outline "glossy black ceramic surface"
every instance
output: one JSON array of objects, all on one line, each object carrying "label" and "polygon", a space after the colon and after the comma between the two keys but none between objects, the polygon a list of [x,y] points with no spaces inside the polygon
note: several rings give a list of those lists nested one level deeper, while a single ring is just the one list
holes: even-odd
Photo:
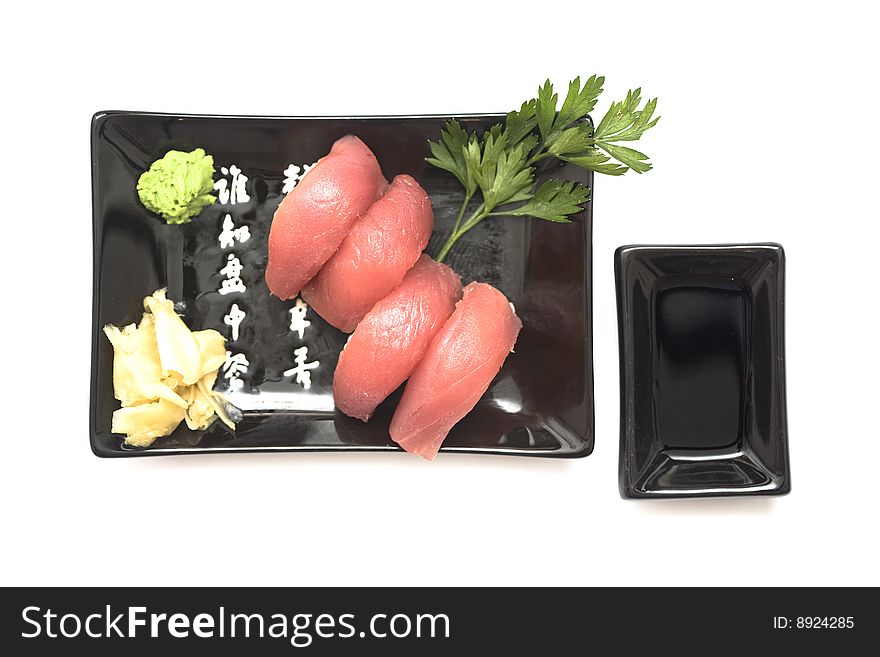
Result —
[{"label": "glossy black ceramic surface", "polygon": [[623,246],[615,254],[621,370],[621,423],[619,483],[623,497],[644,498],[784,494],[790,490],[786,418],[784,363],[784,252],[778,244],[752,245],[686,246]]},{"label": "glossy black ceramic surface", "polygon": [[[446,117],[290,118],[191,116],[106,112],[97,114],[92,123],[94,291],[90,428],[91,447],[98,456],[127,456],[222,451],[294,450],[397,450],[387,431],[400,391],[390,396],[367,424],[335,412],[331,392],[333,369],[346,337],[309,310],[310,325],[302,338],[289,327],[292,303],[269,296],[263,278],[270,220],[282,197],[285,168],[312,163],[327,152],[336,139],[348,133],[360,136],[375,153],[388,180],[402,172],[416,177],[432,198],[437,225],[427,252],[435,254],[456,217],[462,190],[451,175],[426,165],[427,139],[437,139]],[[463,237],[446,261],[468,282],[478,280],[493,284],[511,298],[524,325],[513,353],[476,408],[453,429],[443,446],[444,451],[568,457],[587,456],[593,448],[593,399],[591,317],[591,205],[572,224],[560,224],[509,217],[484,222]],[[230,400],[244,412],[235,434],[218,423],[201,433],[183,427],[145,449],[124,447],[121,436],[110,434],[111,413],[119,407],[112,390],[112,348],[100,330],[107,323],[123,325],[140,319],[142,298],[164,285],[191,329],[214,328],[230,338],[230,328],[222,321],[234,301],[247,313],[237,341],[228,341],[229,351],[245,353],[249,363],[242,390],[228,393]],[[217,180],[223,168],[235,163],[248,178],[245,188],[250,200],[233,206],[216,203],[187,225],[167,225],[140,204],[135,189],[139,174],[170,149],[189,150],[200,146],[214,156]],[[283,374],[293,363],[293,349],[307,345],[309,361],[318,360],[308,391]],[[231,252],[240,259],[246,292],[220,296],[221,270]],[[247,225],[251,239],[222,249],[218,239],[227,212],[237,227]],[[539,178],[558,174],[592,186],[592,176],[568,164],[539,172]],[[487,127],[502,117],[484,115],[459,117],[468,129]],[[216,389],[226,385],[222,376]]]}]

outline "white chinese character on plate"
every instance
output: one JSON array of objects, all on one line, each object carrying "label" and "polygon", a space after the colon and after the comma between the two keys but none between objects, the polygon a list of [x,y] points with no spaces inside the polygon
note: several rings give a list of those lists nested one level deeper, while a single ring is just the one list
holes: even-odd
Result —
[{"label": "white chinese character on plate", "polygon": [[230,214],[226,214],[222,225],[223,229],[219,236],[220,247],[224,249],[234,246],[236,238],[241,243],[247,242],[250,237],[249,227],[246,225],[236,228],[234,223]]},{"label": "white chinese character on plate", "polygon": [[224,378],[228,380],[228,385],[231,390],[239,390],[243,387],[244,383],[240,378],[241,374],[247,373],[249,362],[244,353],[234,353],[226,351],[226,360],[223,366]]},{"label": "white chinese character on plate", "polygon": [[314,164],[303,165],[303,167],[294,164],[290,164],[284,172],[284,181],[282,189],[282,193],[286,194],[293,190],[303,179],[308,172],[316,165]]},{"label": "white chinese character on plate", "polygon": [[232,341],[237,341],[239,337],[239,327],[242,321],[246,316],[245,312],[239,308],[238,304],[232,304],[228,314],[224,316],[224,323],[231,327],[231,333]]},{"label": "white chinese character on plate", "polygon": [[219,293],[223,295],[229,294],[235,292],[245,292],[246,288],[240,276],[243,267],[238,257],[233,254],[229,254],[227,264],[221,269],[219,273],[225,276],[226,280],[222,281]]},{"label": "white chinese character on plate", "polygon": [[[214,188],[218,193],[218,199],[220,204],[227,204],[234,205],[238,203],[244,203],[251,200],[246,190],[246,184],[248,177],[243,174],[238,166],[233,164],[228,167],[221,167],[221,174],[225,177],[215,182]],[[226,179],[225,176],[231,176],[231,182]]]},{"label": "white chinese character on plate", "polygon": [[289,310],[291,317],[290,326],[290,330],[298,333],[299,338],[303,339],[305,330],[311,323],[310,321],[305,319],[309,306],[301,299],[297,298],[294,306]]},{"label": "white chinese character on plate", "polygon": [[310,389],[311,383],[311,370],[316,368],[320,365],[319,361],[307,362],[308,354],[308,347],[304,346],[294,350],[294,360],[295,366],[287,370],[283,373],[283,377],[294,376],[295,383],[299,384],[306,390]]}]

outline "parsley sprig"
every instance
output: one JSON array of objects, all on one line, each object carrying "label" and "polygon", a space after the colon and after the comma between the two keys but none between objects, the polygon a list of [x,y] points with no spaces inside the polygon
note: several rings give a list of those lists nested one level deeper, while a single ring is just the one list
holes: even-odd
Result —
[{"label": "parsley sprig", "polygon": [[[539,87],[537,97],[522,104],[521,108],[507,114],[503,125],[495,124],[481,135],[468,133],[455,118],[446,123],[438,142],[429,142],[431,154],[427,162],[454,175],[464,188],[464,198],[452,231],[437,256],[437,261],[442,262],[460,237],[487,217],[504,216],[530,216],[554,222],[570,222],[569,217],[582,210],[589,197],[589,189],[580,183],[563,180],[547,180],[538,185],[535,180],[535,165],[541,160],[553,158],[606,175],[621,175],[631,170],[641,174],[651,169],[648,156],[622,143],[636,141],[660,120],[654,116],[658,99],[649,100],[642,105],[641,89],[630,90],[624,100],[613,103],[597,126],[585,120],[594,108],[603,89],[604,77],[593,75],[582,84],[579,77],[571,81],[561,107],[558,107],[558,96],[549,80]],[[481,202],[466,219],[465,214],[478,193]]]}]

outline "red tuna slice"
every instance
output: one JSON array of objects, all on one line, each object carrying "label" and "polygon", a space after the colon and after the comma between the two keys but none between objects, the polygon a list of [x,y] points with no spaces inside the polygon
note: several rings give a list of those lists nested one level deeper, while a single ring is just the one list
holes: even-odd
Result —
[{"label": "red tuna slice", "polygon": [[429,346],[424,357],[413,372],[391,422],[390,430],[391,438],[407,451],[421,456],[429,461],[434,459],[443,441],[453,426],[472,410],[500,370],[508,354],[512,351],[522,324],[505,295],[490,285],[472,282],[464,290],[462,299]]},{"label": "red tuna slice", "polygon": [[333,392],[336,407],[346,415],[367,421],[379,404],[407,379],[422,358],[435,335],[452,313],[462,293],[460,278],[447,266],[436,262],[426,255],[422,255],[397,288],[374,305],[357,327],[340,355],[334,377]]},{"label": "red tuna slice", "polygon": [[376,157],[358,137],[348,135],[336,141],[328,154],[319,160],[301,181],[282,201],[275,213],[270,230],[268,244],[269,255],[265,277],[270,292],[282,299],[290,299],[296,296],[304,284],[310,280],[338,248],[354,224],[381,195],[387,186]]},{"label": "red tuna slice", "polygon": [[433,229],[434,219],[430,201],[427,194],[413,178],[407,175],[398,175],[388,189],[355,224],[336,252],[327,262],[320,271],[302,290],[302,298],[328,323],[345,332],[351,332],[375,304],[400,284],[406,273],[416,262],[427,244]]}]

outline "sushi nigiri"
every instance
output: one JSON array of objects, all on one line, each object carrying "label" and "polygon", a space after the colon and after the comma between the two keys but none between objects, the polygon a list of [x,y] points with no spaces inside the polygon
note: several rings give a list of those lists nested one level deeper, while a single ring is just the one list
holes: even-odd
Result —
[{"label": "sushi nigiri", "polygon": [[293,190],[284,198],[276,211],[271,225],[268,243],[269,256],[265,276],[269,292],[282,299],[290,299],[296,296],[304,284],[311,279],[338,248],[354,224],[381,195],[387,186],[376,157],[358,137],[348,135],[336,141],[328,154],[321,158]]},{"label": "sushi nigiri", "polygon": [[357,327],[340,355],[333,382],[333,394],[336,407],[345,414],[366,421],[384,399],[407,379],[424,355],[432,339],[452,313],[462,293],[460,278],[447,266],[436,262],[426,255],[422,255],[397,288],[374,305]]},{"label": "sushi nigiri", "polygon": [[500,370],[507,356],[513,349],[522,324],[506,296],[490,285],[472,282],[464,290],[455,310],[431,342],[424,356],[411,375],[390,426],[391,438],[405,450],[431,460],[435,457],[443,441],[453,426],[472,410]]},{"label": "sushi nigiri", "polygon": [[392,182],[388,189],[354,225],[336,252],[302,291],[302,298],[328,323],[345,332],[351,332],[375,304],[400,284],[406,273],[415,263],[426,246],[433,230],[434,219],[430,200],[419,184],[410,175],[399,175]]}]

